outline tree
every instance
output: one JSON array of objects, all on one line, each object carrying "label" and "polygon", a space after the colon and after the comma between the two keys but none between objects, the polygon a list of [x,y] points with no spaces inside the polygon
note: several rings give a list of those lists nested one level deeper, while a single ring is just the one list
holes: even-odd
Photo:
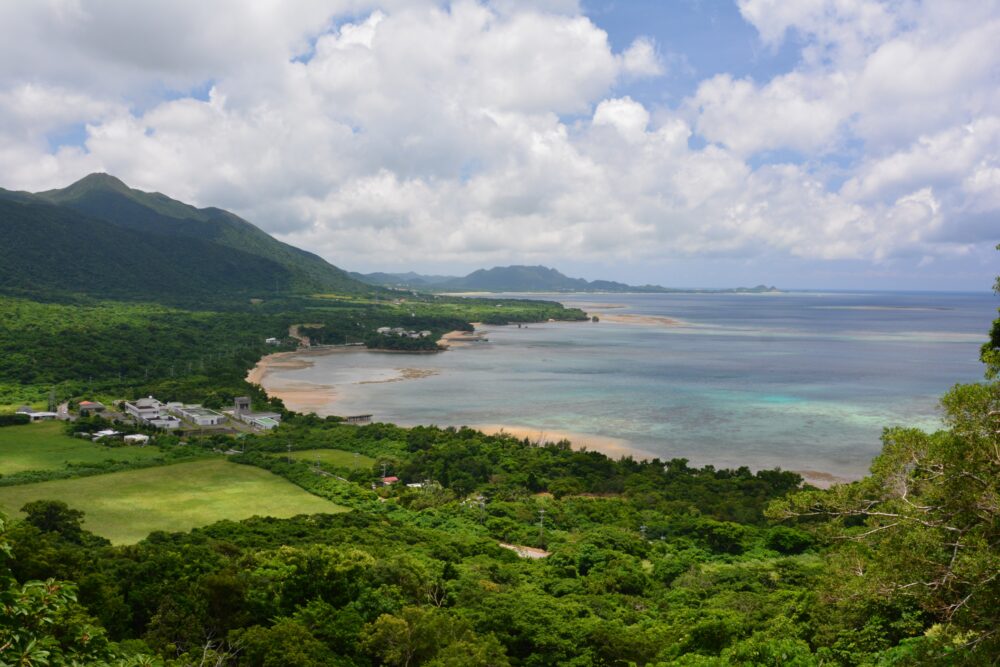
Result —
[{"label": "tree", "polygon": [[[1000,316],[993,321],[990,333],[990,339],[981,347],[981,359],[987,367],[986,376],[989,379],[996,379],[1000,374]],[[998,276],[994,286],[994,291],[1000,294],[1000,276]],[[1000,251],[1000,244],[996,247]]]},{"label": "tree", "polygon": [[149,664],[144,656],[116,656],[104,630],[94,622],[77,602],[75,585],[56,580],[17,582],[6,563],[11,551],[7,537],[8,525],[4,516],[0,515],[0,557],[4,561],[0,568],[0,642],[0,665],[21,665],[27,667],[37,665],[106,665],[117,658],[122,667],[144,664]]},{"label": "tree", "polygon": [[82,525],[84,512],[69,508],[65,502],[52,500],[38,500],[26,504],[20,509],[26,516],[25,521],[43,532],[49,532],[58,534],[67,541],[75,543],[82,543],[84,536],[84,531]]},{"label": "tree", "polygon": [[930,434],[915,429],[899,428],[885,430],[882,453],[872,462],[871,476],[852,484],[835,487],[827,492],[809,491],[775,503],[768,511],[773,518],[826,518],[817,528],[843,544],[834,557],[841,571],[843,594],[911,600],[942,625],[936,635],[942,645],[976,650],[975,655],[995,655],[1000,648],[1000,432],[1000,382],[956,386],[942,400],[948,430]]}]

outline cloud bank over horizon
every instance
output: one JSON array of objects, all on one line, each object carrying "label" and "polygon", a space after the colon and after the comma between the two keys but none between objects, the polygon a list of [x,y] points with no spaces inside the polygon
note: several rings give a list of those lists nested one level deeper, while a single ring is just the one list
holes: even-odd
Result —
[{"label": "cloud bank over horizon", "polygon": [[297,2],[144,3],[56,1],[0,4],[0,187],[33,190],[61,187],[95,170],[113,173],[134,187],[235,211],[276,236],[351,270],[464,269],[512,263],[539,263],[600,273],[589,277],[681,284],[737,283],[752,272],[760,281],[850,287],[986,288],[996,270],[993,246],[1000,238],[1000,9],[996,2],[937,2],[854,0],[740,0],[735,8],[753,32],[762,59],[783,49],[794,52],[792,64],[753,78],[729,71],[697,71],[694,84],[669,98],[650,93],[674,80],[691,59],[657,36],[655,22],[635,26],[626,42],[615,45],[601,23],[604,14],[575,2],[352,0]]}]

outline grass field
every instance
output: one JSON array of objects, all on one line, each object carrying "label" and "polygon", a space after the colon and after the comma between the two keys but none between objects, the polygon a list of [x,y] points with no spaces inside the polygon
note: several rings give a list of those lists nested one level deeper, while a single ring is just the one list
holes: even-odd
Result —
[{"label": "grass field", "polygon": [[[290,453],[291,458],[311,462],[319,461],[333,466],[350,469],[370,469],[376,462],[374,458],[346,451],[334,449],[311,449],[309,450],[294,451]],[[280,456],[289,456],[285,453]]]},{"label": "grass field", "polygon": [[69,463],[93,463],[107,460],[126,461],[155,458],[162,452],[154,446],[140,447],[133,446],[119,447],[108,447],[65,435],[63,422],[42,422],[40,423],[0,428],[0,474],[7,475],[27,470],[48,470],[64,468]]},{"label": "grass field", "polygon": [[117,544],[134,543],[156,530],[178,532],[225,519],[238,520],[257,515],[283,518],[301,514],[343,512],[345,508],[312,495],[289,482],[264,470],[219,459],[212,459],[87,477],[0,488],[0,510],[12,516],[26,503],[39,499],[62,500],[72,507],[85,512],[85,527]]}]

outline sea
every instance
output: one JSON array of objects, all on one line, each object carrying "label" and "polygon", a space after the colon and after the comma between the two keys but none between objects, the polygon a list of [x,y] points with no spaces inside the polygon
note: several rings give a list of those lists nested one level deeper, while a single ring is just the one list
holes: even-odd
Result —
[{"label": "sea", "polygon": [[955,384],[982,381],[984,368],[977,357],[1000,301],[991,293],[784,292],[757,294],[566,294],[494,295],[552,299],[597,315],[600,321],[481,327],[489,341],[458,346],[439,354],[407,355],[359,350],[308,358],[308,368],[276,369],[264,386],[287,383],[331,388],[331,400],[317,411],[333,415],[373,414],[375,420],[408,425],[498,425],[621,443],[635,456],[688,459],[692,465],[787,469],[847,480],[862,477],[881,448],[880,437],[885,427],[902,425],[931,430],[941,427],[940,396]]}]

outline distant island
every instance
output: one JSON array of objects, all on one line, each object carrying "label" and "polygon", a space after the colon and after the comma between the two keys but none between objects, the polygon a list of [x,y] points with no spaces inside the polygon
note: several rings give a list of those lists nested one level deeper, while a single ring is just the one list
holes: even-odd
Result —
[{"label": "distant island", "polygon": [[602,280],[589,281],[582,278],[572,278],[553,268],[542,266],[511,265],[477,270],[463,277],[444,275],[424,275],[413,272],[401,273],[390,273],[380,272],[365,274],[352,272],[348,275],[353,279],[376,286],[435,292],[583,292],[646,293],[760,293],[781,292],[775,287],[762,284],[752,287],[742,287],[723,289],[693,289],[671,288],[651,284],[636,286],[614,281]]}]

